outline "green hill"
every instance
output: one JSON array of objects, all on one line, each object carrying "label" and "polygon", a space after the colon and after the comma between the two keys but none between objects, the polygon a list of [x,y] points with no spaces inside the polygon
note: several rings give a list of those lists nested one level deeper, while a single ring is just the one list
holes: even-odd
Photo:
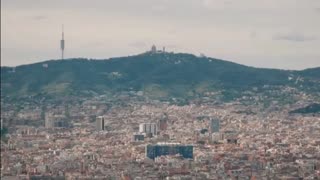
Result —
[{"label": "green hill", "polygon": [[214,91],[221,91],[225,97],[229,96],[238,95],[245,91],[254,87],[259,88],[266,86],[290,86],[312,91],[319,90],[320,75],[320,68],[310,69],[302,71],[289,71],[273,69],[267,69],[250,67],[218,59],[203,57],[197,57],[190,54],[158,53],[146,53],[128,57],[113,58],[104,60],[74,59],[62,60],[53,60],[27,65],[17,66],[14,73],[11,67],[1,67],[1,97],[52,96],[83,96],[91,94],[112,94],[121,92],[136,91],[143,91],[145,96],[156,98],[163,98],[174,97],[191,98],[203,95],[204,93]]}]

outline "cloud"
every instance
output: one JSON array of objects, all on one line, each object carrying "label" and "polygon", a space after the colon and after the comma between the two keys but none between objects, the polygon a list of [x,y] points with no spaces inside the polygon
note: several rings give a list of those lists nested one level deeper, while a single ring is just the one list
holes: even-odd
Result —
[{"label": "cloud", "polygon": [[290,34],[277,34],[273,36],[273,40],[281,40],[286,41],[299,42],[312,41],[317,40],[317,37],[312,36],[308,36],[298,33],[292,33]]},{"label": "cloud", "polygon": [[318,13],[320,13],[320,6],[319,8],[315,8],[315,11]]},{"label": "cloud", "polygon": [[36,16],[33,16],[32,19],[38,21],[44,20],[48,19],[48,17],[40,15]]}]

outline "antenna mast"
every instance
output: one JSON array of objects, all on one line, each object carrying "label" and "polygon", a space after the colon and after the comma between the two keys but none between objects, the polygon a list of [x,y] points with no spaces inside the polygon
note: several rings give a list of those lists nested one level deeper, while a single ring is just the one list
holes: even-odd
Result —
[{"label": "antenna mast", "polygon": [[65,46],[64,33],[64,26],[62,23],[62,39],[60,43],[61,53],[61,58],[63,61],[64,57],[64,50]]}]

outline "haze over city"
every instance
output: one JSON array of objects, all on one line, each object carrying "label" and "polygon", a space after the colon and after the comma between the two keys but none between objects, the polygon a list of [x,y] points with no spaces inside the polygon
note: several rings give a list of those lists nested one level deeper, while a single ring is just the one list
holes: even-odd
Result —
[{"label": "haze over city", "polygon": [[1,77],[0,180],[73,180],[77,179],[114,180],[281,180],[320,179],[320,0],[85,0],[1,0]]},{"label": "haze over city", "polygon": [[89,1],[81,0],[70,0],[66,1],[60,0],[51,1],[47,0],[30,0],[26,1],[16,0],[1,0],[1,66],[14,66],[33,63],[51,59],[60,59],[59,42],[61,38],[61,25],[65,24],[65,37],[66,43],[65,58],[83,57],[100,59],[138,54],[144,52],[155,44],[159,47],[165,46],[168,51],[192,53],[198,55],[202,53],[208,56],[228,60],[249,66],[286,69],[302,69],[320,66],[320,0],[270,0],[266,1],[246,0],[237,1],[233,0],[131,0],[104,1],[94,0]]}]

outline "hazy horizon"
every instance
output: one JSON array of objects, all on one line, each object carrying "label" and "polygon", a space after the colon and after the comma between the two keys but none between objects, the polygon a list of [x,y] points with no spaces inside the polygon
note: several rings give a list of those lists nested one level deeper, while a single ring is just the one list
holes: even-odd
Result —
[{"label": "hazy horizon", "polygon": [[13,0],[2,0],[1,5],[1,66],[14,66],[39,62],[47,60],[60,58],[61,24],[65,25],[65,39],[66,43],[65,58],[81,57],[96,59],[104,59],[138,54],[146,51],[154,44],[161,49],[164,45],[167,51],[187,53],[198,55],[202,53],[209,57],[222,59],[249,66],[267,68],[298,70],[320,66],[320,21],[316,21],[320,16],[320,1],[316,0],[272,0],[265,2],[259,2],[252,0],[235,1],[231,0],[176,0],[172,1],[166,0],[142,0],[132,1],[128,0],[108,1],[92,0],[94,1],[74,0],[64,1],[60,0],[52,1],[44,0],[40,1],[34,0],[25,1]]},{"label": "hazy horizon", "polygon": [[[27,65],[39,63],[50,61],[65,61],[73,59],[84,59],[99,60],[103,61],[104,60],[110,60],[111,58],[115,58],[131,56],[136,56],[142,54],[140,53],[136,54],[134,54],[123,56],[111,57],[103,58],[99,58],[81,57],[68,57],[63,60],[56,58],[58,59],[50,59],[38,61],[36,61],[28,63],[16,65],[11,66],[9,65],[2,65],[1,63],[0,67],[11,67],[9,68],[15,67]],[[298,71],[303,70],[316,68],[320,68],[320,64],[319,66],[303,68],[304,69],[289,69],[281,68],[265,67],[261,67],[249,65],[239,63],[231,60],[218,58],[214,57],[211,57],[207,56],[205,57],[212,58],[213,58],[226,61],[235,63],[243,65],[250,67],[257,68],[275,69],[284,70],[291,70],[295,71],[296,70]],[[175,54],[182,53],[190,54],[191,53],[183,52],[174,52]],[[200,55],[192,54],[199,57],[200,57]]]}]

